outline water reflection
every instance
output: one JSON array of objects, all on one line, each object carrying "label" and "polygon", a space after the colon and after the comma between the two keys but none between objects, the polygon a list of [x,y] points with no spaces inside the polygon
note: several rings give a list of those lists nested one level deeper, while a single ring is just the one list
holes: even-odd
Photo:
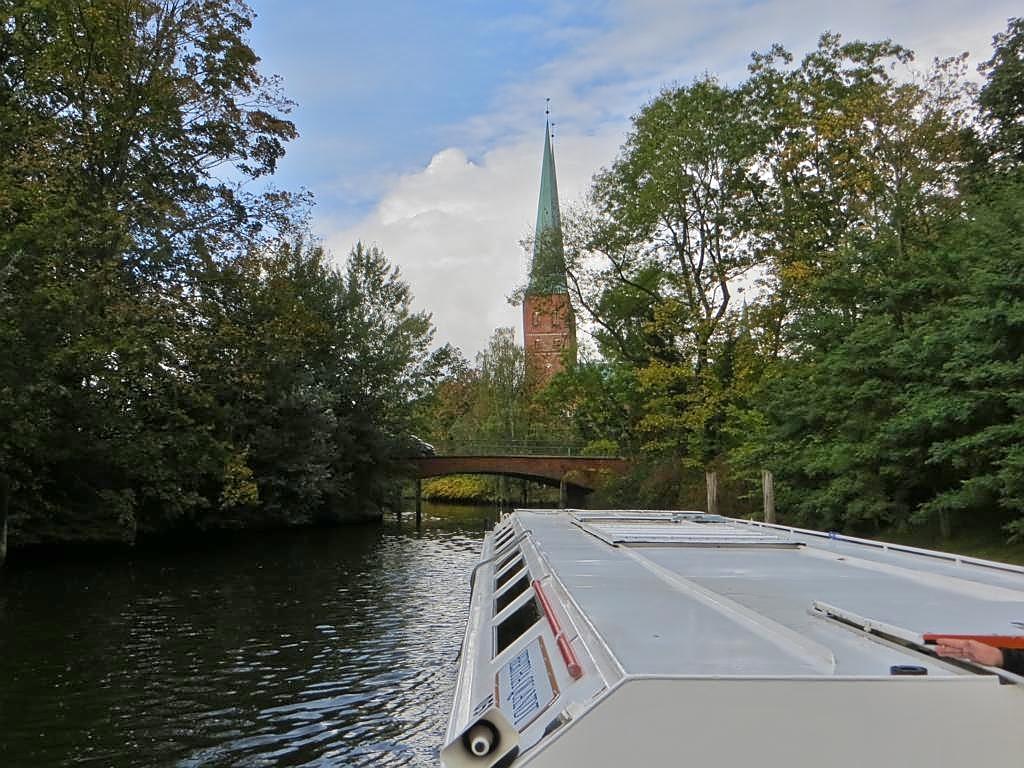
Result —
[{"label": "water reflection", "polygon": [[482,530],[493,518],[493,509],[424,506],[424,529],[414,529],[411,515],[385,526],[249,536],[200,550],[146,555],[116,562],[14,566],[0,578],[0,766],[176,766],[434,766],[447,715],[468,602],[468,572],[477,558]]}]

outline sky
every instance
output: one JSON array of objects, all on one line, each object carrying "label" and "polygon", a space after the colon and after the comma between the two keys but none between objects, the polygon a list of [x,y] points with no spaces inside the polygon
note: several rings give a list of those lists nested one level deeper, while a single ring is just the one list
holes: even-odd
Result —
[{"label": "sky", "polygon": [[629,130],[631,117],[668,85],[684,85],[707,72],[729,85],[743,81],[751,53],[780,42],[798,56],[813,48],[822,31],[840,32],[846,39],[893,40],[914,50],[922,70],[934,57],[969,52],[974,65],[990,57],[992,36],[1020,11],[1019,0],[860,0],[851,3],[820,0],[378,0],[249,0],[257,16],[250,38],[265,73],[281,75],[286,95],[297,103],[292,115],[300,134],[280,164],[273,183],[284,189],[307,189],[314,194],[313,229],[340,262],[357,241],[379,246],[413,289],[415,309],[431,312],[436,329],[435,344],[453,343],[472,361],[497,327],[513,326],[521,343],[521,315],[506,299],[527,279],[528,257],[520,244],[532,231],[539,191],[546,99],[550,100],[559,191],[563,209],[582,200],[594,175],[612,163]]}]

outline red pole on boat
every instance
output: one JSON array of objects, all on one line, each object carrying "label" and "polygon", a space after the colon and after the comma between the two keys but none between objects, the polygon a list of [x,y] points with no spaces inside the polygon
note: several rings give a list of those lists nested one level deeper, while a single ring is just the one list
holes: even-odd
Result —
[{"label": "red pole on boat", "polygon": [[1020,649],[1024,648],[1024,635],[990,635],[925,633],[922,638],[926,644],[935,643],[938,639],[943,638],[975,640],[988,645],[999,648],[1003,648]]},{"label": "red pole on boat", "polygon": [[533,580],[532,585],[551,628],[553,634],[556,638],[562,633],[561,629],[548,598],[545,593],[539,580]]},{"label": "red pole on boat", "polygon": [[555,615],[550,602],[539,580],[533,580],[532,586],[544,612],[570,676],[575,679],[579,679],[583,674],[582,667],[568,640],[565,636]]}]

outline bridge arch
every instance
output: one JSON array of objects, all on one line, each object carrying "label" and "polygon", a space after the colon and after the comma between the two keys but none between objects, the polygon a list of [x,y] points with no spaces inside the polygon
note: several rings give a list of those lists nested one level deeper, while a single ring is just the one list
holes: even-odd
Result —
[{"label": "bridge arch", "polygon": [[604,457],[545,456],[539,455],[513,456],[446,455],[418,457],[412,460],[418,479],[460,474],[479,475],[502,475],[541,483],[555,487],[566,486],[571,496],[578,498],[594,490],[610,475],[622,474],[629,468],[629,462],[622,458]]}]

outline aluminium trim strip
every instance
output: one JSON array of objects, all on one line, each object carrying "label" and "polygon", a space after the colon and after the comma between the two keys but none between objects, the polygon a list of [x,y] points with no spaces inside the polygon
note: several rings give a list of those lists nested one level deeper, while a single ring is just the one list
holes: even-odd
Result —
[{"label": "aluminium trim strip", "polygon": [[730,518],[731,521],[747,525],[786,531],[791,533],[828,539],[863,545],[886,551],[893,551],[920,555],[961,564],[967,564],[1015,573],[1024,574],[1024,566],[1017,565],[956,554],[892,543],[849,536],[833,532],[826,532],[738,518]]},{"label": "aluminium trim strip", "polygon": [[[868,635],[891,639],[904,643],[921,652],[934,656],[941,662],[952,663],[951,659],[937,656],[926,642],[924,634],[884,622],[875,620],[820,601],[813,601],[808,613],[828,619],[836,620],[853,629],[860,629]],[[972,670],[982,670],[1013,684],[1024,684],[1024,677],[1000,668],[956,659],[957,664]]]}]

